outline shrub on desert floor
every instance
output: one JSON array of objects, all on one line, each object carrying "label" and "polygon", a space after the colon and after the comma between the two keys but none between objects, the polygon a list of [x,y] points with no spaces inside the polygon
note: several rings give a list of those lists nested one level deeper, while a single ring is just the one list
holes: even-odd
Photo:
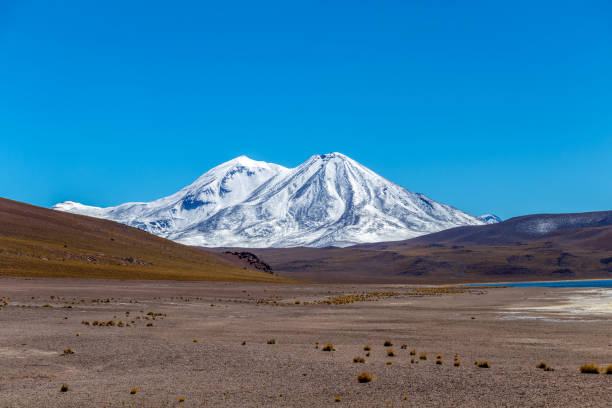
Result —
[{"label": "shrub on desert floor", "polygon": [[388,349],[387,352],[387,356],[390,357],[394,357],[397,355],[395,354],[393,349]]},{"label": "shrub on desert floor", "polygon": [[332,343],[329,343],[323,347],[322,350],[323,351],[332,352],[330,351],[335,351],[335,349]]},{"label": "shrub on desert floor", "polygon": [[392,361],[391,360],[387,360],[389,361],[386,361],[386,365],[392,365]]},{"label": "shrub on desert floor", "polygon": [[135,387],[134,387],[130,389],[130,394],[132,394],[132,395],[137,393],[138,391],[139,390]]},{"label": "shrub on desert floor", "polygon": [[461,365],[460,361],[459,360],[455,360],[453,364],[456,368],[457,367]]},{"label": "shrub on desert floor", "polygon": [[357,356],[353,358],[353,362],[356,363],[365,363],[365,359],[363,357]]},{"label": "shrub on desert floor", "polygon": [[69,347],[63,350],[63,355],[69,355],[74,354],[74,351]]},{"label": "shrub on desert floor", "polygon": [[181,403],[185,401],[185,398],[183,397],[179,397],[178,400],[179,403]]},{"label": "shrub on desert floor", "polygon": [[69,389],[69,385],[64,383],[60,387],[60,392],[67,392]]},{"label": "shrub on desert floor", "polygon": [[276,343],[275,339],[269,339],[268,341],[267,339],[267,344],[276,344]]},{"label": "shrub on desert floor", "polygon": [[477,367],[482,368],[490,368],[490,365],[488,361],[486,360],[482,361],[476,361],[475,364]]},{"label": "shrub on desert floor", "polygon": [[436,365],[442,365],[443,363],[444,362],[440,359],[436,359],[435,362]]},{"label": "shrub on desert floor", "polygon": [[410,355],[415,356],[417,354],[417,350],[416,349],[412,349],[410,352]]},{"label": "shrub on desert floor", "polygon": [[407,349],[407,344],[401,344],[400,348],[403,349]]},{"label": "shrub on desert floor", "polygon": [[370,352],[368,352],[364,355],[367,357],[370,357]]},{"label": "shrub on desert floor", "polygon": [[372,381],[373,379],[373,375],[367,372],[362,372],[364,373],[360,373],[357,377],[358,382],[363,383],[367,383]]},{"label": "shrub on desert floor", "polygon": [[422,353],[419,355],[419,359],[423,360],[427,360],[427,355],[426,353]]},{"label": "shrub on desert floor", "polygon": [[440,354],[437,354],[436,357],[436,359],[441,359],[444,357]]},{"label": "shrub on desert floor", "polygon": [[334,400],[334,402],[341,402],[342,399],[339,397],[335,397]]},{"label": "shrub on desert floor", "polygon": [[600,368],[597,364],[593,363],[590,363],[580,366],[579,371],[581,373],[595,374],[599,374],[600,372]]},{"label": "shrub on desert floor", "polygon": [[536,365],[536,368],[542,369],[544,371],[553,371],[555,370],[546,363],[547,362],[541,361]]},{"label": "shrub on desert floor", "polygon": [[363,350],[365,351],[369,351],[371,350],[371,346],[369,345],[365,345],[367,346],[364,346]]},{"label": "shrub on desert floor", "polygon": [[384,345],[385,347],[389,347],[393,346],[393,344],[391,340],[385,340]]},{"label": "shrub on desert floor", "polygon": [[612,364],[610,365],[608,365],[603,371],[603,373],[608,375],[612,375]]}]

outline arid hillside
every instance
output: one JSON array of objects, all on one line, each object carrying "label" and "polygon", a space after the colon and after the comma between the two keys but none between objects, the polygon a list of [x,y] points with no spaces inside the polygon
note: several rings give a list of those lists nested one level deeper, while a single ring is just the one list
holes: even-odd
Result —
[{"label": "arid hillside", "polygon": [[279,282],[286,280],[267,273],[252,271],[231,264],[212,253],[175,243],[140,230],[110,221],[51,210],[0,198],[0,275],[9,276],[81,277],[86,278],[190,280]]},{"label": "arid hillside", "polygon": [[532,215],[514,218],[498,224],[455,228],[405,241],[366,244],[345,248],[325,248],[253,249],[249,250],[271,266],[272,270],[284,276],[321,282],[389,282],[434,283],[493,282],[541,280],[586,279],[612,278],[612,211],[591,213]]}]

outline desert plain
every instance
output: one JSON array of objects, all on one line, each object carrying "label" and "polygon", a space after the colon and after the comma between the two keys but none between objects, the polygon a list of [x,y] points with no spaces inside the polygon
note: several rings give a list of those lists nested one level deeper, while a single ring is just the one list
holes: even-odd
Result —
[{"label": "desert plain", "polygon": [[[318,407],[322,406],[379,407],[444,406],[462,407],[571,406],[596,407],[612,406],[612,375],[579,373],[580,365],[592,362],[604,367],[612,363],[612,291],[606,289],[478,287],[467,288],[394,284],[297,284],[98,280],[92,279],[0,277],[0,407]],[[372,382],[360,383],[356,377],[364,371],[372,375]],[[548,371],[535,367],[542,360],[552,369]],[[488,361],[489,368],[475,366],[475,362]],[[332,351],[324,351],[326,344],[333,344]],[[361,357],[366,362],[354,362],[354,357]]]}]

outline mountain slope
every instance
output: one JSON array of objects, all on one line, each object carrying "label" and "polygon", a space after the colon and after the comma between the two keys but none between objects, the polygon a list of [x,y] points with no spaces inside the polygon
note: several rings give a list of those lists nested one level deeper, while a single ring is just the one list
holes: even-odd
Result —
[{"label": "mountain slope", "polygon": [[386,282],[447,283],[509,281],[612,278],[612,211],[570,214],[546,214],[517,217],[495,225],[460,227],[403,241],[358,245],[345,248],[316,248],[252,249],[254,253],[281,275],[294,278],[324,282]]},{"label": "mountain slope", "polygon": [[283,280],[269,274],[254,272],[235,267],[213,254],[157,237],[141,230],[110,221],[50,210],[0,198],[0,276],[33,276],[140,279],[208,280],[223,281],[251,281],[274,282]]},{"label": "mountain slope", "polygon": [[148,203],[130,203],[108,208],[87,207],[71,201],[57,204],[53,209],[115,220],[185,244],[212,247],[229,246],[246,247],[347,246],[358,243],[400,240],[463,225],[483,225],[485,221],[443,204],[438,203],[421,194],[415,194],[385,179],[353,160],[339,153],[313,156],[303,164],[293,169],[249,159],[243,156],[216,167],[203,175],[191,185],[168,197]]}]

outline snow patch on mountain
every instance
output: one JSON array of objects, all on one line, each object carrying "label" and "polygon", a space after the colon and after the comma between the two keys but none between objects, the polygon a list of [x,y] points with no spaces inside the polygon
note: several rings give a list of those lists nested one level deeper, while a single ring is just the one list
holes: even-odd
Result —
[{"label": "snow patch on mountain", "polygon": [[300,166],[291,169],[241,156],[214,168],[204,174],[193,183],[170,196],[148,203],[129,203],[107,208],[92,207],[69,201],[55,205],[53,209],[118,221],[185,244],[213,247],[226,246],[245,247],[346,246],[361,243],[401,240],[462,225],[481,225],[489,221],[465,213],[450,206],[434,201],[422,194],[413,193],[387,180],[339,152],[313,156]]},{"label": "snow patch on mountain", "polygon": [[502,222],[503,220],[499,217],[493,214],[485,214],[478,217],[478,218],[486,224],[494,224]]}]

